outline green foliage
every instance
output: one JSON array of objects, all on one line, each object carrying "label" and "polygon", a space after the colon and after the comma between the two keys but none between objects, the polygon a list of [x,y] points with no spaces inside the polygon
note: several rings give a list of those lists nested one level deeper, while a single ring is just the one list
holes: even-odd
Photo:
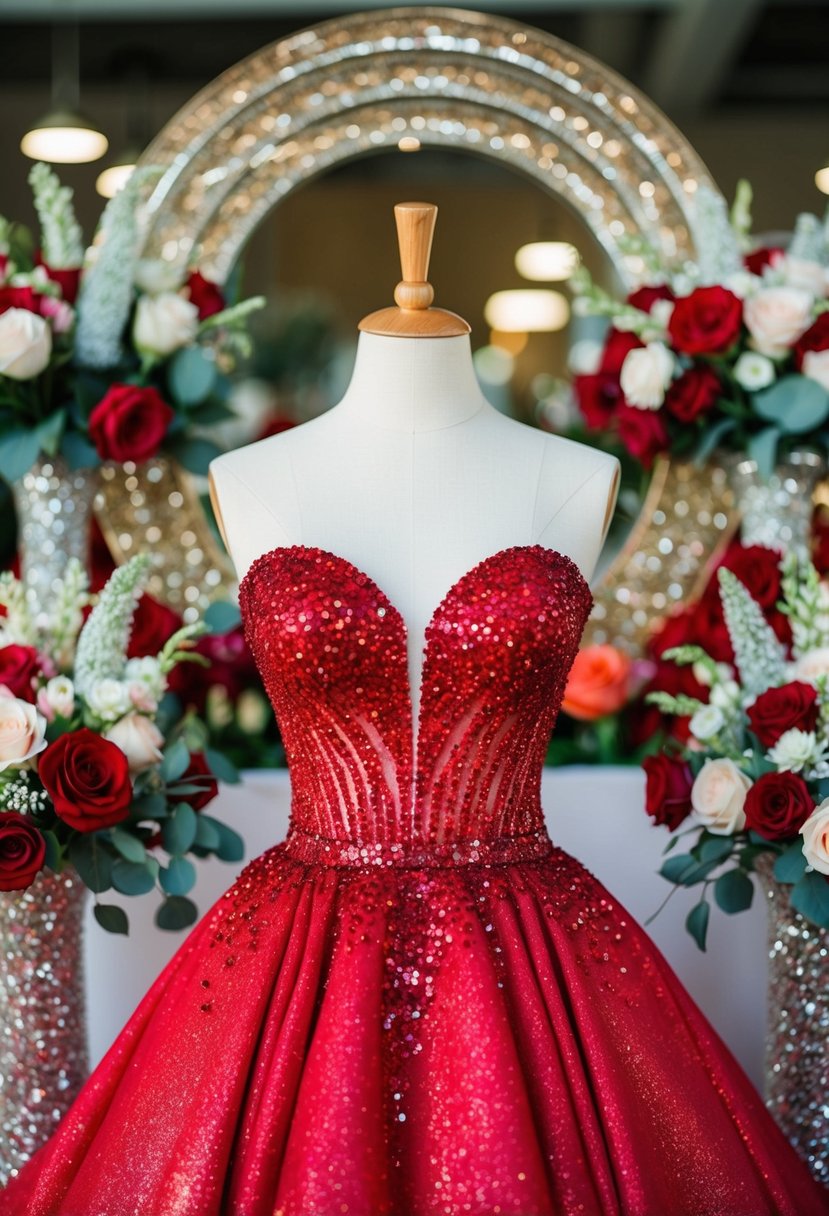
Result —
[{"label": "green foliage", "polygon": [[686,928],[693,938],[701,951],[705,951],[710,912],[710,905],[704,898],[692,908],[686,919]]},{"label": "green foliage", "polygon": [[714,893],[717,904],[725,913],[732,914],[748,909],[752,903],[754,891],[753,883],[743,870],[737,868],[726,871],[718,877],[714,885]]},{"label": "green foliage", "polygon": [[155,922],[158,927],[169,930],[177,930],[186,927],[196,922],[198,912],[195,904],[184,896],[170,895],[158,908],[155,915]]},{"label": "green foliage", "polygon": [[790,896],[792,906],[805,917],[822,928],[829,928],[829,880],[827,876],[814,870],[807,870],[793,887]]},{"label": "green foliage", "polygon": [[129,929],[128,918],[123,909],[116,905],[108,905],[95,903],[93,911],[96,920],[106,931],[118,934],[128,935]]}]

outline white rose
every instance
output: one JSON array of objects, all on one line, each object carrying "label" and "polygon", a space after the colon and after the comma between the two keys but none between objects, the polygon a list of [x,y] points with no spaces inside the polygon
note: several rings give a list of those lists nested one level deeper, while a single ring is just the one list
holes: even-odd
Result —
[{"label": "white rose", "polygon": [[808,651],[799,657],[794,665],[793,674],[794,678],[812,683],[820,676],[829,675],[829,647],[822,647]]},{"label": "white rose", "polygon": [[813,297],[820,298],[824,296],[826,289],[826,268],[818,262],[800,258],[793,258],[785,254],[778,262],[775,268],[782,271],[786,285],[804,290],[810,293]]},{"label": "white rose", "polygon": [[672,379],[676,364],[674,354],[661,342],[653,342],[642,348],[635,348],[628,353],[622,365],[620,380],[622,390],[629,405],[644,409],[658,409],[663,403],[666,390]]},{"label": "white rose", "polygon": [[801,371],[803,375],[816,381],[829,391],[829,350],[822,351],[809,351],[805,353],[801,366]]},{"label": "white rose", "polygon": [[806,767],[818,763],[825,756],[825,746],[818,742],[815,731],[803,731],[795,728],[784,732],[768,753],[769,760],[776,765],[779,771],[799,771]]},{"label": "white rose", "polygon": [[709,832],[719,835],[730,835],[742,829],[746,820],[743,808],[746,795],[752,784],[749,778],[730,759],[720,758],[706,761],[695,779],[691,793],[691,800],[694,810]]},{"label": "white rose", "polygon": [[21,765],[46,748],[45,734],[47,723],[45,717],[37,711],[34,705],[14,697],[4,685],[0,690],[0,773],[11,766]]},{"label": "white rose", "polygon": [[745,389],[749,391],[756,391],[766,387],[774,381],[776,374],[776,370],[772,361],[764,355],[759,353],[746,351],[741,354],[734,367],[734,376],[738,383]]},{"label": "white rose", "polygon": [[65,676],[56,676],[49,680],[38,694],[37,703],[39,709],[50,722],[57,715],[66,718],[70,718],[74,710],[74,686],[72,680]]},{"label": "white rose", "polygon": [[568,351],[567,360],[568,370],[574,375],[590,375],[598,372],[603,350],[603,344],[593,339],[584,338],[574,342]]},{"label": "white rose", "polygon": [[690,732],[698,739],[703,741],[712,738],[721,730],[725,722],[724,716],[720,708],[715,705],[707,704],[697,710],[691,718],[689,725]]},{"label": "white rose", "polygon": [[87,697],[89,708],[100,718],[105,721],[114,721],[120,718],[130,709],[131,703],[127,685],[117,679],[107,678],[98,681],[94,684]]},{"label": "white rose", "polygon": [[107,739],[117,745],[127,758],[131,773],[136,773],[161,761],[162,757],[161,747],[164,740],[160,731],[150,719],[133,711],[119,721],[104,735]]},{"label": "white rose", "polygon": [[655,300],[650,310],[650,315],[652,319],[662,330],[667,331],[670,320],[675,307],[675,301],[665,299]]},{"label": "white rose", "polygon": [[141,291],[151,295],[176,292],[181,285],[182,275],[181,269],[160,259],[140,259],[137,265],[135,275],[135,283]]},{"label": "white rose", "polygon": [[48,364],[51,356],[52,340],[50,327],[43,318],[26,309],[10,308],[0,318],[0,374],[16,380],[29,380],[40,374]]},{"label": "white rose", "polygon": [[808,863],[818,872],[829,875],[829,798],[821,803],[807,819],[801,827],[800,832],[804,839],[802,849]]},{"label": "white rose", "polygon": [[742,299],[744,299],[751,294],[759,284],[758,278],[746,270],[741,270],[728,275],[724,280],[724,285],[735,295]]},{"label": "white rose", "polygon": [[157,356],[165,356],[191,343],[196,335],[199,323],[198,309],[193,303],[172,292],[165,292],[155,296],[142,295],[138,300],[133,329],[133,337],[138,351]]},{"label": "white rose", "polygon": [[744,311],[744,320],[753,340],[752,344],[760,353],[773,357],[785,355],[798,339],[812,323],[813,296],[800,288],[779,286],[763,288],[745,302]]}]

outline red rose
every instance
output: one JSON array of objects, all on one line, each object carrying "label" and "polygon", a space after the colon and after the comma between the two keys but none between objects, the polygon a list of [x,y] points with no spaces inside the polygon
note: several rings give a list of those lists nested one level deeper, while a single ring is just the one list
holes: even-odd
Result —
[{"label": "red rose", "polygon": [[46,846],[44,838],[29,818],[16,812],[2,812],[0,816],[0,891],[21,890],[29,886],[43,866],[45,860]]},{"label": "red rose", "polygon": [[222,293],[216,284],[202,276],[198,271],[194,271],[190,275],[186,284],[190,300],[198,310],[199,320],[203,320],[220,312],[225,308],[225,302]]},{"label": "red rose", "polygon": [[609,426],[618,406],[625,403],[619,380],[622,366],[628,353],[644,344],[635,335],[611,328],[608,332],[597,373],[574,376],[573,386],[582,413],[589,430],[604,430]]},{"label": "red rose", "polygon": [[665,408],[681,422],[690,423],[712,408],[722,391],[720,380],[713,370],[705,366],[690,368],[669,386],[665,399]]},{"label": "red rose", "polygon": [[182,625],[182,618],[172,609],[144,593],[138,601],[127,651],[128,658],[150,656],[158,654],[168,640]]},{"label": "red rose", "polygon": [[677,300],[668,324],[668,330],[675,348],[684,354],[693,355],[723,352],[733,345],[739,336],[742,322],[743,303],[734,293],[720,286],[698,287],[688,296]]},{"label": "red rose", "polygon": [[804,356],[811,351],[820,352],[829,349],[829,312],[822,312],[815,321],[796,342],[794,346],[795,365],[799,370],[802,366]]},{"label": "red rose", "polygon": [[645,285],[630,293],[627,298],[627,303],[633,307],[645,312],[650,313],[655,303],[662,300],[675,301],[674,293],[667,284],[659,285]]},{"label": "red rose", "polygon": [[178,800],[187,803],[196,811],[200,810],[213,800],[218,794],[218,784],[210,769],[202,752],[193,752],[187,769],[180,780],[185,783],[199,785],[199,792],[181,795]]},{"label": "red rose", "polygon": [[784,252],[783,248],[775,247],[762,247],[745,255],[743,260],[745,268],[752,274],[760,276],[765,267],[773,265]]},{"label": "red rose", "polygon": [[38,766],[39,776],[53,802],[56,814],[71,827],[80,832],[91,832],[114,825],[127,817],[132,795],[127,757],[118,746],[87,728],[61,735],[40,755]]},{"label": "red rose", "polygon": [[80,284],[81,268],[56,269],[51,267],[43,261],[39,251],[36,260],[38,265],[43,267],[49,279],[60,286],[62,297],[68,304],[73,305],[77,298]]},{"label": "red rose", "polygon": [[771,688],[759,695],[747,711],[752,730],[764,748],[773,747],[784,733],[790,729],[813,730],[817,722],[819,709],[816,689],[810,684],[800,681],[794,681],[779,687]]},{"label": "red rose", "polygon": [[598,372],[618,378],[621,373],[622,366],[629,352],[644,345],[635,334],[618,330],[611,328],[606,336]]},{"label": "red rose", "polygon": [[32,681],[40,673],[41,665],[37,650],[32,647],[14,644],[0,648],[0,686],[6,686],[14,697],[34,703],[36,697]]},{"label": "red rose", "polygon": [[778,773],[768,773],[758,778],[746,795],[744,806],[747,827],[769,840],[778,840],[795,835],[815,808],[815,802],[804,779],[798,774],[786,771]]},{"label": "red rose", "polygon": [[12,308],[18,308],[36,313],[40,313],[41,296],[34,291],[30,286],[16,287],[6,285],[0,287],[0,315]]},{"label": "red rose", "polygon": [[89,418],[89,434],[101,459],[111,459],[119,462],[148,460],[156,454],[174,417],[174,413],[155,388],[117,384],[110,388],[102,399],[94,408]]},{"label": "red rose", "polygon": [[743,545],[738,542],[729,547],[721,564],[731,571],[744,585],[755,600],[765,609],[773,609],[782,595],[782,575],[779,567],[780,553],[774,550],[761,545]]},{"label": "red rose", "polygon": [[694,778],[687,763],[672,759],[663,753],[644,758],[642,766],[646,774],[646,810],[656,824],[668,826],[672,832],[687,818],[691,811],[691,790]]},{"label": "red rose", "polygon": [[647,409],[640,409],[624,404],[616,411],[615,420],[621,441],[634,458],[640,461],[645,468],[650,468],[656,455],[666,450],[668,445],[668,434],[661,412]]}]

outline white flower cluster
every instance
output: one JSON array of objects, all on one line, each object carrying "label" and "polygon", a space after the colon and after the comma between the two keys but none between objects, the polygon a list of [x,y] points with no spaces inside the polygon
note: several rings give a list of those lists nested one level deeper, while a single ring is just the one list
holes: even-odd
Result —
[{"label": "white flower cluster", "polygon": [[22,814],[33,814],[45,811],[49,803],[49,796],[44,789],[31,784],[27,769],[16,772],[13,778],[0,785],[0,803],[4,811],[12,811]]},{"label": "white flower cluster", "polygon": [[68,187],[62,185],[56,175],[46,164],[38,163],[31,168],[28,181],[32,188],[35,208],[37,212],[40,226],[42,253],[47,264],[54,270],[81,267],[84,257],[84,246],[82,232],[75,216],[73,204],[73,191]]},{"label": "white flower cluster", "polygon": [[[101,593],[98,601],[80,633],[76,650],[75,683],[78,692],[88,701],[97,695],[99,705],[111,705],[115,696],[111,685],[123,680],[126,662],[126,653],[137,599],[141,592],[149,564],[147,555],[137,555],[115,571]],[[102,682],[106,682],[106,692],[96,692]]]},{"label": "white flower cluster", "polygon": [[83,619],[83,610],[90,601],[88,578],[81,562],[73,558],[67,562],[62,578],[56,580],[50,602],[44,605],[38,602],[31,592],[27,592],[24,583],[7,572],[0,576],[0,603],[6,610],[6,615],[0,619],[0,645],[16,644],[34,647],[60,671],[67,671],[72,665],[76,641]]}]

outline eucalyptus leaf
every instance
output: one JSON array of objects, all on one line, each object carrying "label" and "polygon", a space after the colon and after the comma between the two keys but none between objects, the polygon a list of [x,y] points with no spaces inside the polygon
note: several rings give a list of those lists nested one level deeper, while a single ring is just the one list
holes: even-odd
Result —
[{"label": "eucalyptus leaf", "polygon": [[146,857],[146,849],[142,842],[130,833],[121,828],[113,827],[110,832],[110,839],[117,852],[126,860],[137,863],[142,863]]},{"label": "eucalyptus leaf", "polygon": [[805,917],[820,927],[829,928],[829,877],[815,870],[808,870],[792,889],[790,896],[792,906]]},{"label": "eucalyptus leaf", "polygon": [[114,933],[128,935],[129,927],[127,914],[122,908],[116,905],[108,905],[95,903],[93,911],[96,920],[106,931]]},{"label": "eucalyptus leaf", "polygon": [[112,885],[112,858],[95,835],[89,834],[76,834],[70,842],[68,851],[69,859],[86,886],[96,894],[110,889]]},{"label": "eucalyptus leaf", "polygon": [[173,782],[183,775],[190,763],[190,753],[182,739],[176,739],[165,750],[161,766],[161,775],[163,780],[168,783]]},{"label": "eucalyptus leaf", "polygon": [[22,429],[13,429],[0,439],[0,476],[10,483],[20,480],[28,471],[37,459],[40,449],[40,440],[36,430],[26,430]]},{"label": "eucalyptus leaf", "polygon": [[193,887],[196,880],[196,868],[187,858],[179,856],[172,858],[167,868],[161,867],[159,874],[160,885],[167,894],[179,896],[187,894]]},{"label": "eucalyptus leaf", "polygon": [[100,463],[100,459],[94,446],[83,435],[76,431],[67,431],[63,435],[59,449],[71,471],[89,467],[95,467]]},{"label": "eucalyptus leaf", "polygon": [[182,855],[188,851],[195,840],[197,828],[197,814],[189,804],[183,802],[177,804],[172,810],[170,815],[162,824],[161,828],[163,845],[166,851],[172,855]]},{"label": "eucalyptus leaf", "polygon": [[57,837],[53,831],[46,829],[40,829],[46,845],[45,864],[50,867],[53,871],[57,872],[60,863],[61,853],[61,848]]},{"label": "eucalyptus leaf", "polygon": [[701,951],[705,951],[708,924],[710,913],[710,906],[707,901],[701,901],[692,908],[686,919],[686,928],[693,938]]},{"label": "eucalyptus leaf", "polygon": [[204,622],[213,634],[225,634],[239,625],[242,620],[238,606],[226,601],[215,601],[208,606],[203,615]]},{"label": "eucalyptus leaf", "polygon": [[211,461],[221,454],[221,450],[218,445],[209,440],[202,438],[182,438],[168,444],[170,451],[185,469],[192,473],[199,475],[206,475]]},{"label": "eucalyptus leaf", "polygon": [[732,914],[746,910],[752,903],[754,892],[754,887],[752,882],[741,869],[732,869],[719,876],[714,885],[714,893],[717,904],[725,913]]},{"label": "eucalyptus leaf", "polygon": [[728,836],[708,835],[702,840],[699,850],[699,857],[701,862],[708,862],[716,860],[723,861],[732,853],[734,845],[734,838]]},{"label": "eucalyptus leaf", "polygon": [[202,817],[215,827],[219,835],[219,844],[215,851],[216,856],[220,859],[229,862],[237,862],[243,860],[245,853],[244,841],[241,836],[222,822],[202,813]]},{"label": "eucalyptus leaf", "polygon": [[196,405],[205,400],[213,388],[216,378],[216,365],[201,346],[190,346],[179,350],[170,362],[167,375],[168,383],[172,394],[181,406],[187,407]]},{"label": "eucalyptus leaf", "polygon": [[60,448],[60,442],[66,422],[66,411],[60,408],[39,424],[36,431],[41,450],[49,456],[55,456]]},{"label": "eucalyptus leaf", "polygon": [[712,427],[705,429],[692,457],[694,463],[699,466],[705,463],[709,457],[725,436],[735,429],[736,420],[732,418],[724,418]]},{"label": "eucalyptus leaf", "polygon": [[777,426],[770,426],[748,438],[747,453],[750,458],[756,462],[760,476],[763,480],[768,481],[775,466],[777,454],[777,447],[781,432]]},{"label": "eucalyptus leaf", "polygon": [[197,827],[195,841],[193,847],[197,846],[201,847],[210,852],[214,851],[218,848],[220,841],[220,835],[213,822],[208,818],[200,814],[197,817]]},{"label": "eucalyptus leaf", "polygon": [[196,921],[198,913],[196,905],[190,900],[183,896],[170,895],[158,908],[155,915],[155,922],[158,927],[170,930],[175,930],[187,927]]},{"label": "eucalyptus leaf", "polygon": [[135,863],[122,859],[114,862],[112,866],[112,885],[123,894],[131,896],[146,894],[155,887],[155,877],[154,868],[146,863]]},{"label": "eucalyptus leaf", "polygon": [[829,392],[815,380],[799,374],[793,374],[782,377],[769,387],[754,395],[755,410],[760,417],[776,426],[783,432],[789,434],[802,434],[819,428],[829,416]]},{"label": "eucalyptus leaf", "polygon": [[233,763],[221,752],[213,748],[206,748],[204,752],[205,760],[211,772],[218,780],[227,784],[238,784],[241,780],[240,773]]},{"label": "eucalyptus leaf", "polygon": [[697,864],[695,860],[691,855],[687,854],[676,854],[665,861],[660,868],[659,872],[661,876],[674,883],[681,883],[685,874],[696,868]]},{"label": "eucalyptus leaf", "polygon": [[773,868],[773,875],[779,881],[785,883],[797,883],[804,875],[808,863],[802,849],[802,838],[790,844],[775,860]]}]

